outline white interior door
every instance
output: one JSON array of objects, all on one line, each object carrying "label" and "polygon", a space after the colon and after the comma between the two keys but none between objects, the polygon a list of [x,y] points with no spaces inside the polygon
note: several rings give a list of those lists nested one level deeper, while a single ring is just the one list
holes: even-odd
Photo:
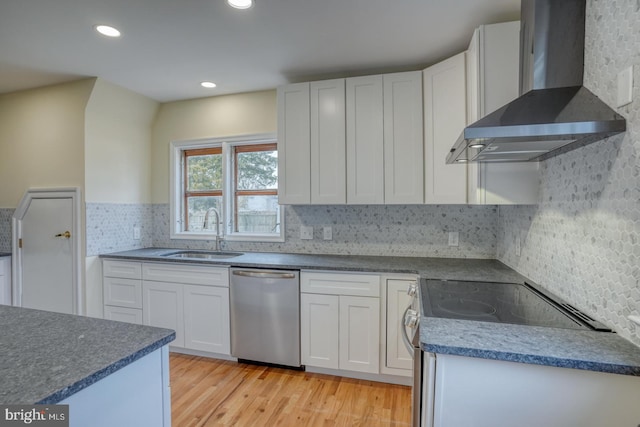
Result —
[{"label": "white interior door", "polygon": [[66,313],[74,313],[73,247],[77,238],[73,232],[73,199],[69,198],[38,198],[32,199],[22,219],[22,282],[21,305],[24,307]]}]

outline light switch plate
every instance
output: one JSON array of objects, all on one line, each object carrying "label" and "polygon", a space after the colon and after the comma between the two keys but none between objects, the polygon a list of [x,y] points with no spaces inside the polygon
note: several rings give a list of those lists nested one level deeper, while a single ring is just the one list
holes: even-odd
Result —
[{"label": "light switch plate", "polygon": [[459,232],[449,232],[448,235],[448,245],[451,246],[456,246],[456,248],[459,244]]},{"label": "light switch plate", "polygon": [[323,227],[323,239],[326,240],[332,240],[332,227]]},{"label": "light switch plate", "polygon": [[133,239],[136,240],[140,240],[141,238],[141,228],[138,226],[134,226],[133,229]]},{"label": "light switch plate", "polygon": [[312,240],[313,238],[313,227],[311,226],[301,226],[300,229],[300,239],[303,240]]},{"label": "light switch plate", "polygon": [[633,64],[618,73],[617,86],[617,106],[620,107],[624,106],[632,102],[633,86]]},{"label": "light switch plate", "polygon": [[521,256],[521,239],[520,235],[516,235],[515,240],[515,255],[517,256]]}]

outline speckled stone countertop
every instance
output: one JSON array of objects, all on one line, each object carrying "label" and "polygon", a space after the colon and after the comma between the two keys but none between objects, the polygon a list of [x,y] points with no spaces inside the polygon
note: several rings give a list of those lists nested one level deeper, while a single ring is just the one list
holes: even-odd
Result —
[{"label": "speckled stone countertop", "polygon": [[71,315],[0,305],[0,326],[2,330],[0,337],[0,404],[51,404],[59,402],[175,339],[175,332],[171,330]]},{"label": "speckled stone countertop", "polygon": [[7,257],[12,255],[11,253],[7,252],[0,252],[0,258],[3,257]]},{"label": "speckled stone countertop", "polygon": [[531,326],[428,317],[422,316],[420,323],[420,343],[423,350],[434,353],[456,355],[577,369],[640,376],[640,348],[614,333],[592,331]]},{"label": "speckled stone countertop", "polygon": [[389,273],[402,273],[417,274],[424,278],[458,280],[483,280],[506,283],[523,281],[525,278],[497,260],[448,258],[429,258],[382,256],[330,255],[300,254],[266,253],[248,252],[236,257],[218,260],[201,260],[166,257],[166,254],[174,253],[181,250],[161,248],[142,249],[101,255],[100,258],[120,259],[127,260],[173,262],[242,267],[319,270],[354,271]]}]

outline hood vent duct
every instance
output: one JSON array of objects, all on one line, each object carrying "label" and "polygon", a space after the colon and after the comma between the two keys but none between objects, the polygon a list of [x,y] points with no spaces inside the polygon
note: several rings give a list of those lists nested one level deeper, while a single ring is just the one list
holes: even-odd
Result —
[{"label": "hood vent duct", "polygon": [[521,0],[520,80],[520,97],[465,128],[447,157],[447,163],[464,162],[518,162],[542,160],[622,132],[626,131],[626,120],[583,86],[585,18],[586,0]]}]

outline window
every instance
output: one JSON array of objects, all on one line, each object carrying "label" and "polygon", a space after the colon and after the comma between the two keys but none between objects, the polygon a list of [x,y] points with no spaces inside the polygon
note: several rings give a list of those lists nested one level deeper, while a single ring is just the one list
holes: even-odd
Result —
[{"label": "window", "polygon": [[171,202],[171,238],[204,239],[214,239],[217,232],[227,240],[284,241],[283,213],[278,203],[277,188],[278,179],[277,160],[277,145],[274,137],[270,135],[251,137],[188,142],[171,142],[172,181]]}]

